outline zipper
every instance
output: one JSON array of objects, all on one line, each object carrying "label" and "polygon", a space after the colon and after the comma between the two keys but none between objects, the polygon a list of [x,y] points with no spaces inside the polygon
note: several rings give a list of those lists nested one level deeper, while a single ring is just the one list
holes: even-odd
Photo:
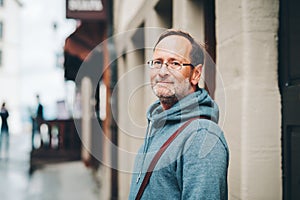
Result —
[{"label": "zipper", "polygon": [[146,153],[148,146],[149,141],[148,141],[150,136],[152,125],[151,121],[149,119],[148,124],[148,126],[145,141],[143,152],[143,158],[141,168],[138,176],[136,182],[136,184],[138,184],[141,177],[142,171],[143,168],[146,155]]}]

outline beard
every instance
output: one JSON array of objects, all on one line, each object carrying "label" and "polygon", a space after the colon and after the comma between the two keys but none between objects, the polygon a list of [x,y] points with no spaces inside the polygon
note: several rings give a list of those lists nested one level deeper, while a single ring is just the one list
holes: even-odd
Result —
[{"label": "beard", "polygon": [[177,96],[175,95],[176,93],[175,89],[173,85],[174,84],[167,84],[163,85],[159,83],[156,83],[152,88],[153,91],[155,95],[159,98],[167,98]]},{"label": "beard", "polygon": [[187,78],[180,82],[177,80],[171,80],[170,83],[160,83],[159,80],[154,80],[151,85],[152,85],[152,89],[155,95],[159,98],[162,103],[173,105],[181,99],[189,94],[191,89],[190,79],[188,78]]},{"label": "beard", "polygon": [[167,105],[169,107],[170,107],[176,103],[177,101],[178,103],[178,99],[175,94],[176,94],[175,89],[171,87],[172,88],[167,87],[157,86],[157,85],[152,88],[154,93],[159,99],[161,103]]}]

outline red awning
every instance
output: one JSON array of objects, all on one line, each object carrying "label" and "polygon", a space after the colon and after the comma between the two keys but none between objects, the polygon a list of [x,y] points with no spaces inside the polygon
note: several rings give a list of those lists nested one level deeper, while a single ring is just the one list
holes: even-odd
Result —
[{"label": "red awning", "polygon": [[64,60],[65,74],[65,80],[75,80],[77,72],[82,63],[87,57],[90,52],[99,44],[104,40],[106,31],[105,23],[97,21],[93,22],[81,22],[80,26],[65,40],[64,52],[65,62]]}]

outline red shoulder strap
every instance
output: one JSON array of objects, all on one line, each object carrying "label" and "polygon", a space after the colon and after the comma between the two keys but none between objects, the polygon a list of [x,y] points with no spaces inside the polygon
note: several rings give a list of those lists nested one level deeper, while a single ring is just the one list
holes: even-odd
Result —
[{"label": "red shoulder strap", "polygon": [[154,169],[157,163],[161,156],[165,151],[174,139],[190,124],[193,120],[201,118],[210,120],[210,118],[206,116],[198,116],[200,117],[192,118],[190,119],[186,122],[170,136],[168,140],[161,146],[159,150],[154,157],[151,162],[146,173],[146,174],[140,187],[136,197],[135,200],[140,200],[147,185]]}]

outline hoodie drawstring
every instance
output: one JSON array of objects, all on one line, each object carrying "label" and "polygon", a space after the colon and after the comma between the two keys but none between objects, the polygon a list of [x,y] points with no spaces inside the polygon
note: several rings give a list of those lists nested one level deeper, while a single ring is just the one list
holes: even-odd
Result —
[{"label": "hoodie drawstring", "polygon": [[146,133],[145,144],[143,150],[143,158],[140,171],[137,178],[136,182],[138,185],[139,180],[140,180],[143,168],[146,155],[146,152],[148,147],[149,139],[151,131],[152,124],[150,120],[148,120],[147,135]]}]

